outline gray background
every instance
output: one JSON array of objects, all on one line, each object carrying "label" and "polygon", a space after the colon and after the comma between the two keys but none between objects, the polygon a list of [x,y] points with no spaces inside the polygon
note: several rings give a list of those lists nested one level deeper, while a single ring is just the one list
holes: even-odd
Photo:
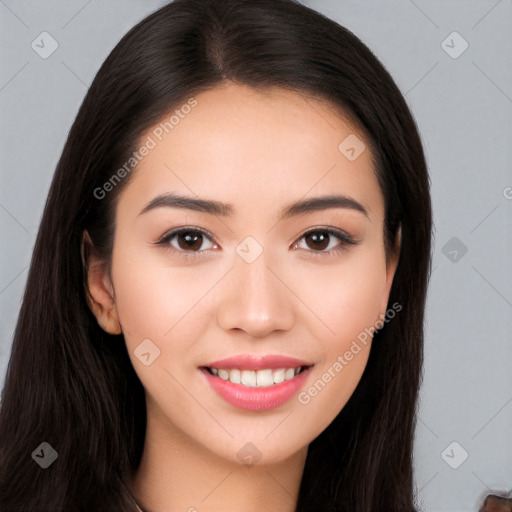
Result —
[{"label": "gray background", "polygon": [[[425,511],[475,511],[487,490],[512,490],[512,266],[512,115],[512,24],[512,1],[500,0],[423,1],[419,0],[368,1],[310,0],[304,3],[331,17],[357,34],[385,64],[404,94],[418,122],[426,150],[431,177],[436,229],[433,272],[429,293],[426,326],[426,360],[415,446],[416,483]],[[3,381],[30,258],[50,181],[77,110],[99,66],[124,33],[142,18],[162,5],[164,1],[89,0],[58,1],[0,0],[1,49],[0,62],[0,181],[0,301],[1,315],[0,374]],[[51,56],[43,60],[30,45],[46,30],[60,45]],[[456,30],[463,38],[448,35]],[[465,40],[470,45],[461,55]]]}]

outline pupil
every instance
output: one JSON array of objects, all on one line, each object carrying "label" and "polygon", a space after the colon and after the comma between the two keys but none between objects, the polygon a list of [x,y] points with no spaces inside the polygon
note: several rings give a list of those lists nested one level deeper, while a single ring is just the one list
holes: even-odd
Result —
[{"label": "pupil", "polygon": [[307,239],[313,241],[315,245],[316,244],[321,244],[313,247],[311,248],[321,250],[326,248],[328,246],[329,242],[329,234],[325,233],[317,232],[311,234],[307,235]]},{"label": "pupil", "polygon": [[[185,249],[199,249],[202,244],[202,234],[194,234],[194,232],[184,232],[186,233],[181,233],[178,237],[180,248]],[[181,244],[181,240],[185,240],[185,245]]]}]

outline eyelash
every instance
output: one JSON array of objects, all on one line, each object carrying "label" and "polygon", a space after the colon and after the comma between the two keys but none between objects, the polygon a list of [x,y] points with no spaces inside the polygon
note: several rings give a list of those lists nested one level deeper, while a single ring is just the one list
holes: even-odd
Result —
[{"label": "eyelash", "polygon": [[310,229],[299,237],[297,242],[294,242],[294,246],[307,236],[313,233],[320,233],[327,234],[331,237],[338,238],[340,242],[334,249],[317,251],[311,250],[306,250],[315,257],[327,257],[340,254],[345,250],[347,245],[355,245],[358,243],[344,232],[333,228],[325,227],[316,227],[318,228]]},{"label": "eyelash", "polygon": [[[309,230],[300,236],[297,242],[294,242],[294,246],[298,244],[300,240],[312,233],[323,233],[338,238],[341,243],[337,245],[335,249],[325,250],[319,251],[307,250],[316,257],[323,257],[335,255],[340,253],[346,249],[345,245],[357,245],[356,241],[343,231],[327,227],[320,227]],[[200,257],[202,253],[209,251],[210,249],[195,251],[186,251],[172,247],[169,242],[175,237],[183,233],[198,233],[206,238],[213,243],[213,236],[205,230],[193,227],[187,227],[183,228],[178,228],[167,233],[155,243],[157,245],[168,246],[164,248],[179,253],[179,257],[192,258]]]}]

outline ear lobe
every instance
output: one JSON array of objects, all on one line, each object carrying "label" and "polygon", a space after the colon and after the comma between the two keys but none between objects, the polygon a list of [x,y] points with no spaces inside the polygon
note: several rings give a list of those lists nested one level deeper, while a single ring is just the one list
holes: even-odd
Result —
[{"label": "ear lobe", "polygon": [[86,279],[84,284],[87,303],[92,312],[96,318],[99,325],[108,333],[113,335],[123,333],[119,322],[115,302],[114,291],[110,277],[107,268],[107,262],[101,258],[94,246],[87,231],[84,231],[82,236],[81,251],[82,262]]}]

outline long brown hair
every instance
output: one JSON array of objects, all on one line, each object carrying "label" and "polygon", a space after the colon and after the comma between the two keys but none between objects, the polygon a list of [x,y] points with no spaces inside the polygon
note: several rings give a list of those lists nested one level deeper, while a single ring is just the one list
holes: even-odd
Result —
[{"label": "long brown hair", "polygon": [[[73,124],[54,175],[38,233],[12,347],[0,410],[0,509],[4,512],[36,512],[112,511],[135,512],[135,506],[123,490],[127,475],[138,468],[144,443],[146,415],[144,391],[128,357],[123,337],[104,333],[87,306],[81,252],[82,233],[87,230],[95,247],[108,260],[112,246],[117,196],[130,180],[129,174],[102,199],[95,194],[129,158],[147,129],[189,98],[227,80],[259,88],[277,86],[326,100],[335,108],[340,108],[358,123],[371,146],[375,168],[385,202],[385,247],[391,247],[401,226],[401,254],[388,302],[402,304],[403,310],[375,334],[367,366],[353,396],[328,428],[310,444],[297,505],[297,512],[408,512],[416,510],[412,460],[413,437],[423,358],[423,322],[427,284],[430,271],[432,218],[428,175],[421,139],[405,100],[383,65],[355,35],[335,22],[293,0],[175,0],[140,22],[122,38],[98,71]],[[30,456],[45,441],[59,454],[52,466],[42,469]]]}]

